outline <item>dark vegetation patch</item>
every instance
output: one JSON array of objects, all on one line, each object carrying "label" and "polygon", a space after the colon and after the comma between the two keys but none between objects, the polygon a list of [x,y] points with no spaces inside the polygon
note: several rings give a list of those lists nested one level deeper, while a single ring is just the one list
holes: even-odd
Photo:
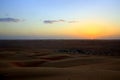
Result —
[{"label": "dark vegetation patch", "polygon": [[63,53],[79,53],[84,54],[86,52],[80,49],[60,49],[56,52]]},{"label": "dark vegetation patch", "polygon": [[59,49],[55,52],[62,53],[75,54],[81,54],[92,55],[96,55],[109,56],[120,56],[120,50],[110,49],[97,49],[93,48],[91,49]]}]

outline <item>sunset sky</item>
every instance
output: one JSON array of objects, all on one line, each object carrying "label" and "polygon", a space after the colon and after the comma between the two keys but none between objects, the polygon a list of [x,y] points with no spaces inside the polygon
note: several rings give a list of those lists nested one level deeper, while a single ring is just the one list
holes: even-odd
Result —
[{"label": "sunset sky", "polygon": [[0,0],[0,39],[120,39],[120,0]]}]

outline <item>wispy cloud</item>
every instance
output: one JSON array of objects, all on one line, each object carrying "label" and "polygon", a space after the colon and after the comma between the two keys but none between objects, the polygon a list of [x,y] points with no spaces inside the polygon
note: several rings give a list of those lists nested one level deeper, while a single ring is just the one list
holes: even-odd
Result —
[{"label": "wispy cloud", "polygon": [[15,18],[0,18],[0,22],[17,22],[24,21],[16,18]]},{"label": "wispy cloud", "polygon": [[73,23],[78,23],[80,21],[74,21],[76,20],[71,21],[63,20],[64,19],[61,19],[57,20],[44,20],[43,22],[46,24],[51,24],[60,22]]},{"label": "wispy cloud", "polygon": [[60,22],[65,22],[65,20],[61,19],[57,20],[44,20],[43,22],[47,24],[50,24]]},{"label": "wispy cloud", "polygon": [[57,22],[56,20],[44,20],[44,23],[49,24],[51,24]]}]

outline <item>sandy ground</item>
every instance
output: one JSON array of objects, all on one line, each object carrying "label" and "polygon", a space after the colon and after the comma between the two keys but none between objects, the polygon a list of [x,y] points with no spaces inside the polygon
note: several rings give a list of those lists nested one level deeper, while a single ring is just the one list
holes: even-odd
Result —
[{"label": "sandy ground", "polygon": [[4,41],[0,41],[0,80],[120,80],[120,41],[114,40],[65,40],[40,40],[31,41],[17,40],[9,41],[2,40]]},{"label": "sandy ground", "polygon": [[83,55],[77,54],[73,56],[73,54],[52,54],[42,55],[41,53],[41,55],[33,57],[33,56],[28,58],[28,56],[23,56],[24,58],[24,60],[18,59],[15,58],[19,56],[18,55],[10,57],[11,56],[1,59],[0,64],[0,76],[1,80],[120,80],[120,58],[111,57],[103,56]]}]

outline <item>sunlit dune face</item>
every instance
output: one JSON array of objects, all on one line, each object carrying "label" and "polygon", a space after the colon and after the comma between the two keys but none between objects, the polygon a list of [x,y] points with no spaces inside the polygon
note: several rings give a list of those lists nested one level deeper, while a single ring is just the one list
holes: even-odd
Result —
[{"label": "sunlit dune face", "polygon": [[77,29],[77,33],[78,35],[76,36],[80,36],[84,38],[91,39],[96,39],[105,37],[115,35],[116,34],[118,30],[116,29],[115,28],[112,24],[111,26],[111,22],[110,24],[104,23],[88,22],[86,23],[82,23],[82,26],[81,24],[78,30]]}]

